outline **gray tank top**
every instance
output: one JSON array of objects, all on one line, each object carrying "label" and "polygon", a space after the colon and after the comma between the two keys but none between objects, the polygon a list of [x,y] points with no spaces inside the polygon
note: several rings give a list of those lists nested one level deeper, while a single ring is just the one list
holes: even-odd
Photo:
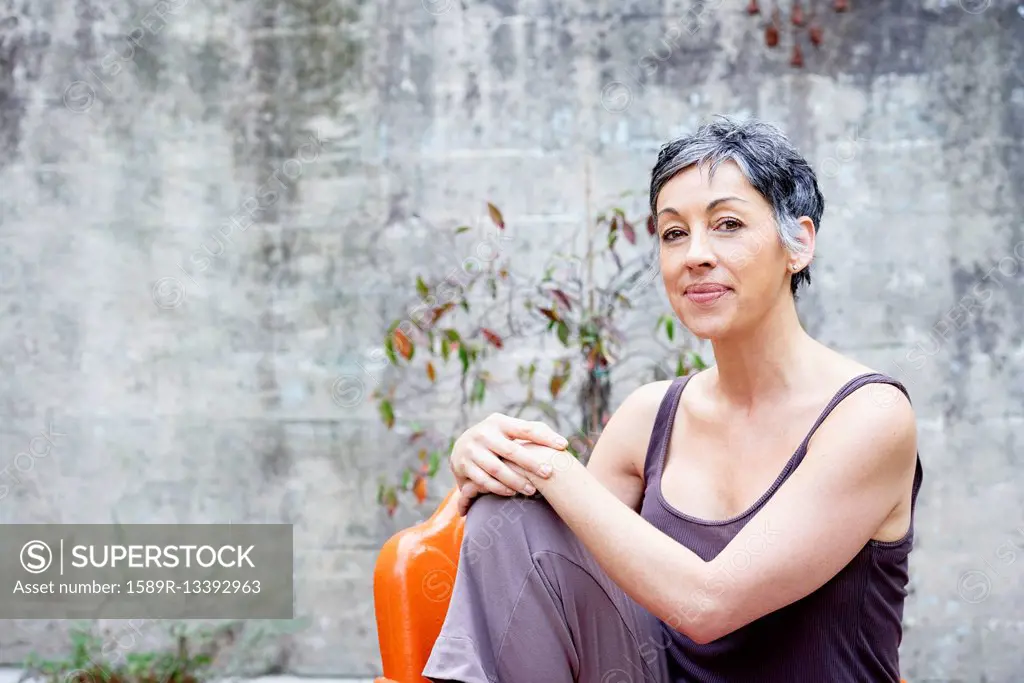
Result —
[{"label": "gray tank top", "polygon": [[[813,593],[706,645],[697,644],[667,624],[663,624],[672,683],[792,683],[798,681],[827,681],[831,683],[900,683],[898,651],[902,636],[902,615],[908,577],[908,556],[913,544],[914,510],[923,475],[919,456],[913,485],[910,529],[903,539],[891,542],[870,541],[837,575]],[[661,478],[674,417],[689,376],[674,380],[660,405],[646,457],[645,468],[645,492],[640,516],[708,562],[719,554],[801,463],[811,436],[840,401],[863,385],[874,382],[892,384],[909,396],[901,383],[885,375],[870,373],[853,378],[832,398],[770,488],[749,509],[734,518],[718,521],[701,520],[678,511],[662,496]]]}]

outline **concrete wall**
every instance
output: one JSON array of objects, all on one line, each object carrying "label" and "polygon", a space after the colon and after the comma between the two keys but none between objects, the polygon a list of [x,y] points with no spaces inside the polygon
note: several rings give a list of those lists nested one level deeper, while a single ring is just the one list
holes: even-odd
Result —
[{"label": "concrete wall", "polygon": [[[577,229],[587,210],[632,189],[639,210],[658,145],[717,112],[758,116],[781,124],[819,170],[827,203],[814,282],[801,303],[802,318],[817,337],[907,382],[917,407],[925,469],[902,661],[909,680],[1016,681],[1024,664],[1024,481],[1018,457],[1023,383],[1021,185],[1024,180],[1024,9],[1009,0],[854,2],[850,13],[825,16],[825,46],[798,71],[763,46],[761,23],[742,13],[747,0],[685,1],[393,0],[347,5],[338,0],[120,0],[11,0],[0,23],[0,359],[2,522],[159,522],[288,521],[296,524],[296,616],[304,619],[298,632],[260,650],[257,665],[300,674],[369,674],[379,670],[369,579],[377,549],[392,532],[428,514],[430,506],[403,508],[391,519],[374,502],[377,476],[393,467],[400,446],[383,434],[369,399],[338,392],[338,378],[360,376],[383,324],[400,314],[413,267],[458,263],[433,228],[477,219],[484,201],[500,204],[510,225],[509,249],[525,264]],[[0,657],[4,663],[57,647],[62,623],[0,621]],[[653,287],[643,306],[652,316],[665,309],[663,294]],[[43,432],[54,444],[18,458]],[[448,484],[432,483],[431,503]]]}]

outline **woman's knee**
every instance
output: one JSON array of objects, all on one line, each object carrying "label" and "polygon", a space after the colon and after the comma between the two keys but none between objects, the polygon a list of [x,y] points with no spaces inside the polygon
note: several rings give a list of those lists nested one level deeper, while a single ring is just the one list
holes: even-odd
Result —
[{"label": "woman's knee", "polygon": [[464,530],[463,554],[470,563],[484,555],[492,555],[506,550],[532,552],[538,550],[547,550],[564,545],[573,536],[568,528],[548,502],[541,498],[509,497],[488,494],[473,502],[468,512]]}]

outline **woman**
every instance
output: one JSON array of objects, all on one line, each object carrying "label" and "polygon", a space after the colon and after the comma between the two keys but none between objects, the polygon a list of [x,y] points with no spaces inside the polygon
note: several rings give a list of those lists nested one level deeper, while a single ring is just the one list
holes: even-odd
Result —
[{"label": "woman", "polygon": [[898,650],[916,497],[922,480],[913,411],[903,385],[818,343],[803,330],[794,307],[797,290],[807,283],[824,202],[813,171],[780,132],[767,124],[721,119],[663,147],[652,173],[650,203],[657,222],[662,276],[673,311],[695,336],[712,341],[716,365],[689,377],[648,384],[631,393],[609,421],[585,467],[565,452],[565,440],[545,425],[495,414],[462,434],[449,458],[468,520],[449,613],[423,674],[435,681],[523,683],[762,682],[827,681],[831,683],[900,681]]}]

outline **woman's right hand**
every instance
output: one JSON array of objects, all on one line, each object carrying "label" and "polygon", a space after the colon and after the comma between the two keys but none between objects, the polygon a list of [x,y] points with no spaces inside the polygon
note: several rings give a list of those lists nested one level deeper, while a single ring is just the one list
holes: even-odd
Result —
[{"label": "woman's right hand", "polygon": [[466,430],[455,442],[450,458],[450,467],[460,491],[459,514],[465,516],[473,499],[482,493],[492,493],[510,497],[516,494],[533,495],[536,491],[525,476],[514,470],[518,468],[546,479],[551,473],[551,466],[526,449],[520,441],[530,442],[560,450],[566,449],[567,440],[543,422],[524,420],[494,412],[487,418]]}]

